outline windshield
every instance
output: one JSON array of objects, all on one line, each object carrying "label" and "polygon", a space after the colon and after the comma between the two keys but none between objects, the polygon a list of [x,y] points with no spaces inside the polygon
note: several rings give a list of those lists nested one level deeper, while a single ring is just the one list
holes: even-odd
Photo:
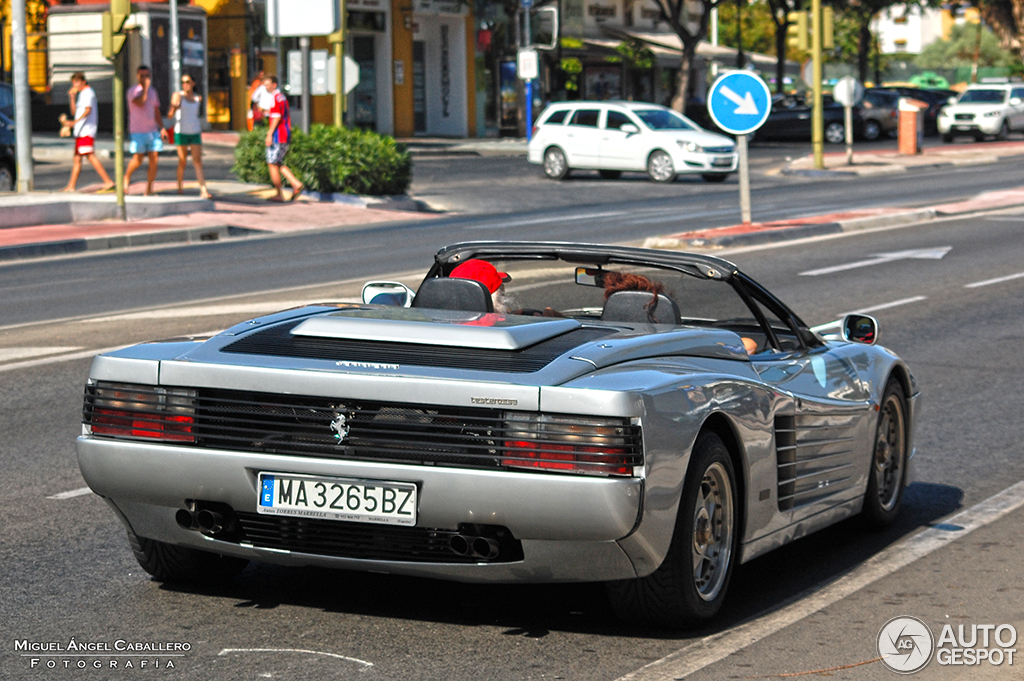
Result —
[{"label": "windshield", "polygon": [[653,130],[694,130],[697,128],[690,121],[675,111],[664,109],[650,109],[646,110],[637,110],[632,112],[641,119],[646,126]]},{"label": "windshield", "polygon": [[985,103],[998,104],[1005,102],[1007,91],[1001,90],[975,89],[977,90],[967,90],[961,96],[959,103]]}]

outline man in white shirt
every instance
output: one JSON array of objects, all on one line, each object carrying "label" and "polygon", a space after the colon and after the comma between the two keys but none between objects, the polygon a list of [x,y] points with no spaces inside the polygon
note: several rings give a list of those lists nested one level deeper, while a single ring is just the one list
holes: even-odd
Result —
[{"label": "man in white shirt", "polygon": [[116,187],[95,154],[95,138],[98,127],[98,104],[94,90],[89,86],[83,72],[75,72],[71,78],[72,85],[69,91],[69,99],[75,144],[75,148],[70,179],[63,191],[74,192],[81,170],[83,156],[88,160],[103,182],[102,192],[110,192]]}]

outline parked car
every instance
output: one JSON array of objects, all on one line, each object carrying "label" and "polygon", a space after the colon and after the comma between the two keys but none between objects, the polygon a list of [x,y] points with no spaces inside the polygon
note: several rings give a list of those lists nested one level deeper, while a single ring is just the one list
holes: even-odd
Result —
[{"label": "parked car", "polygon": [[721,182],[738,167],[734,142],[730,138],[705,130],[678,112],[654,103],[574,101],[550,104],[539,117],[528,147],[528,159],[531,163],[542,164],[545,174],[552,179],[565,179],[573,169],[598,169],[602,177],[616,179],[625,171],[645,171],[656,182],[672,182],[680,174],[701,174],[706,181]]},{"label": "parked car", "polygon": [[863,99],[859,102],[860,114],[863,121],[862,136],[864,140],[872,141],[884,137],[896,136],[898,120],[898,111],[900,94],[892,90],[876,88],[869,88],[864,91]]},{"label": "parked car", "polygon": [[861,314],[811,329],[787,306],[728,261],[706,255],[576,243],[476,242],[442,248],[416,292],[397,282],[370,282],[360,303],[320,303],[261,317],[205,338],[146,343],[96,356],[86,384],[78,460],[85,480],[124,524],[135,558],[156,580],[206,582],[235,575],[252,559],[291,567],[308,565],[473,582],[604,582],[619,615],[676,626],[711,618],[724,601],[734,566],[857,513],[872,526],[893,521],[911,477],[917,384],[905,362],[877,344],[877,322]]},{"label": "parked car", "polygon": [[[754,134],[756,139],[790,139],[811,141],[812,103],[800,94],[778,94],[773,97],[772,110],[764,124]],[[824,141],[837,144],[845,142],[845,108],[826,95],[823,99]],[[855,137],[862,137],[864,124],[859,105],[853,108],[853,125]]]},{"label": "parked car", "polygon": [[987,137],[1003,140],[1013,131],[1024,131],[1024,84],[1007,84],[981,84],[968,86],[955,101],[948,104],[941,109],[937,121],[938,130],[945,142],[952,142],[957,135],[969,135],[980,141]]},{"label": "parked car", "polygon": [[16,156],[14,110],[14,100],[13,91],[10,85],[0,82],[0,192],[7,192],[14,191],[16,183]]},{"label": "parked car", "polygon": [[958,95],[957,91],[942,89],[924,89],[902,86],[895,86],[886,88],[899,93],[901,97],[907,97],[928,103],[928,108],[925,112],[925,135],[930,136],[938,134],[937,120],[940,110],[948,103],[950,98]]}]

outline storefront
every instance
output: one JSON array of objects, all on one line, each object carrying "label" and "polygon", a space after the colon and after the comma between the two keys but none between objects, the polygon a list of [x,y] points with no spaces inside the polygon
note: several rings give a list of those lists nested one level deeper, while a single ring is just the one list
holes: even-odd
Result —
[{"label": "storefront", "polygon": [[391,43],[391,4],[389,0],[347,0],[346,5],[348,10],[347,21],[348,35],[346,52],[359,66],[359,82],[348,97],[348,125],[364,128],[387,134],[393,134],[394,128],[392,86],[389,67],[392,48]]},{"label": "storefront", "polygon": [[[472,82],[467,76],[473,64],[467,61],[466,5],[456,0],[417,0],[414,8],[412,32],[412,88],[414,133],[418,135],[430,135],[464,137],[470,134],[468,83]],[[472,108],[475,113],[475,101]]]}]

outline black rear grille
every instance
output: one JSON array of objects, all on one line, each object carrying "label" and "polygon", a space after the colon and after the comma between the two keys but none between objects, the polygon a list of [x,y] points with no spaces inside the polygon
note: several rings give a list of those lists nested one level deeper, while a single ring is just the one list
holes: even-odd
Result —
[{"label": "black rear grille", "polygon": [[[462,563],[485,562],[479,557],[454,553],[450,542],[461,530],[409,527],[398,527],[385,525],[275,516],[244,512],[236,512],[242,533],[237,542],[260,548],[268,548],[317,555],[360,559],[411,562]],[[518,561],[523,559],[522,545],[506,528],[493,526],[475,526],[474,531],[480,535],[494,537],[498,546],[498,555],[485,561],[493,563]]]},{"label": "black rear grille", "polygon": [[382,363],[497,372],[526,373],[539,371],[558,357],[581,345],[615,333],[615,329],[590,327],[580,328],[519,350],[500,350],[358,340],[299,336],[291,335],[291,330],[304,320],[300,320],[276,326],[254,333],[224,347],[221,352],[276,356],[334,361]]}]

